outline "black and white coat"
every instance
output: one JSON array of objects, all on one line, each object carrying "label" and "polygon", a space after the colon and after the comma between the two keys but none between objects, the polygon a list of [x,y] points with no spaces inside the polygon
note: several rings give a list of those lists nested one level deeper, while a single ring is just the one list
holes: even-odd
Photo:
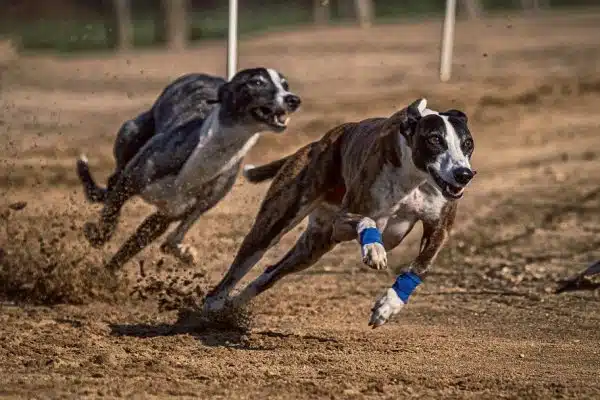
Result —
[{"label": "black and white coat", "polygon": [[180,77],[165,88],[150,110],[123,124],[117,136],[114,147],[116,167],[105,188],[98,187],[89,170],[87,159],[83,157],[77,162],[77,170],[88,201],[104,203],[99,223],[87,222],[84,227],[85,236],[94,247],[101,247],[111,238],[117,226],[121,209],[127,200],[137,195],[156,207],[157,211],[146,219],[106,266],[114,271],[164,233],[173,222],[181,222],[162,245],[161,250],[189,263],[195,260],[195,249],[182,243],[184,236],[198,218],[218,203],[232,188],[244,157],[257,141],[261,131],[283,132],[287,126],[290,114],[297,110],[302,100],[290,91],[285,77],[274,69],[255,68],[240,71],[228,82],[221,78],[203,74],[190,74]]}]

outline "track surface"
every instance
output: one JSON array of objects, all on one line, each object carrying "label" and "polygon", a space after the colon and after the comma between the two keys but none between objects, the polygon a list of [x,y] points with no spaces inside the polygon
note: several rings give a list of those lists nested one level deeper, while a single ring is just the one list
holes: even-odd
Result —
[{"label": "track surface", "polygon": [[[121,122],[148,105],[169,80],[188,71],[223,72],[223,43],[215,43],[180,54],[144,53],[96,58],[56,59],[41,56],[22,58],[5,67],[2,82],[0,206],[0,392],[3,397],[68,397],[335,398],[600,398],[600,314],[597,291],[552,295],[555,280],[573,273],[600,255],[600,132],[597,113],[600,108],[600,14],[567,17],[545,16],[539,19],[497,18],[476,25],[458,24],[454,83],[443,85],[436,82],[439,22],[378,27],[363,32],[350,28],[275,34],[242,42],[241,66],[266,65],[281,69],[306,102],[285,135],[265,134],[247,161],[264,163],[316,138],[338,122],[388,114],[420,96],[426,96],[433,108],[461,108],[469,114],[476,145],[474,162],[479,174],[462,202],[453,239],[439,257],[435,271],[396,320],[374,331],[367,327],[369,311],[376,296],[393,281],[392,273],[364,269],[355,243],[341,246],[310,270],[287,279],[255,301],[247,331],[224,329],[173,330],[177,309],[199,302],[203,293],[222,276],[251,223],[267,185],[252,186],[240,180],[231,194],[195,226],[186,239],[201,251],[202,263],[190,269],[160,255],[155,245],[128,265],[115,289],[102,269],[102,260],[109,256],[150,210],[138,200],[127,205],[117,238],[102,252],[89,248],[81,238],[81,225],[98,211],[84,202],[73,168],[75,156],[85,151],[97,176],[105,180],[112,166],[111,143]],[[397,267],[417,253],[418,230],[390,258]],[[281,256],[297,237],[300,229],[287,235],[262,265]]]}]

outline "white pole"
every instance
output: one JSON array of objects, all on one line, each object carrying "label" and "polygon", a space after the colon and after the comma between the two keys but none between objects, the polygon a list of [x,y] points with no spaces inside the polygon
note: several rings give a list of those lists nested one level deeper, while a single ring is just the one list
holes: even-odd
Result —
[{"label": "white pole", "polygon": [[237,46],[238,14],[238,0],[229,0],[229,13],[228,36],[227,63],[227,76],[229,81],[234,76],[237,70]]},{"label": "white pole", "polygon": [[440,75],[440,79],[442,82],[446,82],[450,79],[452,63],[452,54],[454,42],[455,14],[456,16],[456,0],[446,0],[446,8],[443,29],[441,48]]}]

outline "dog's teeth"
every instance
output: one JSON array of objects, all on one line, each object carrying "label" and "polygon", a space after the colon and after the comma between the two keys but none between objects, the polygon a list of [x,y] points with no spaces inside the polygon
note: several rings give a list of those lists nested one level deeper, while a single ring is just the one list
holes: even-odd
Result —
[{"label": "dog's teeth", "polygon": [[287,125],[290,118],[286,115],[284,114],[280,114],[282,115],[277,115],[274,117],[275,123],[285,126]]},{"label": "dog's teeth", "polygon": [[464,186],[463,188],[457,188],[453,186],[449,185],[446,185],[446,191],[456,196],[460,195],[464,190]]}]

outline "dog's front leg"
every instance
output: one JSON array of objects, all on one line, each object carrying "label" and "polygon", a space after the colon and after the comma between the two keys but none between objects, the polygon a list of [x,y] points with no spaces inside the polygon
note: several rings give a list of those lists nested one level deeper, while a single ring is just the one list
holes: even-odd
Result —
[{"label": "dog's front leg", "polygon": [[171,255],[178,259],[185,264],[192,265],[196,263],[198,258],[198,253],[195,247],[191,245],[187,245],[182,243],[185,236],[194,224],[205,212],[214,207],[220,198],[217,198],[208,202],[201,201],[189,212],[182,218],[179,224],[168,236],[165,241],[160,247],[161,252]]},{"label": "dog's front leg", "polygon": [[339,242],[347,241],[357,239],[361,245],[362,261],[371,268],[381,270],[387,268],[387,255],[383,242],[381,233],[377,227],[376,222],[372,219],[362,215],[344,212],[339,214],[335,220],[333,237],[334,241]]},{"label": "dog's front leg", "polygon": [[240,163],[239,163],[231,169],[229,173],[223,174],[211,184],[209,183],[211,190],[210,194],[205,198],[199,198],[196,205],[185,215],[181,219],[179,224],[167,238],[160,248],[163,253],[172,255],[184,263],[189,265],[197,263],[198,253],[194,246],[183,243],[184,237],[198,219],[206,212],[214,207],[232,188],[236,180],[238,174]]},{"label": "dog's front leg", "polygon": [[420,251],[416,259],[407,266],[401,274],[397,276],[395,283],[377,300],[372,310],[369,325],[375,328],[384,324],[394,315],[398,313],[407,303],[409,298],[418,285],[420,285],[428,273],[439,252],[442,248],[448,237],[456,214],[456,203],[450,203],[443,211],[439,219],[431,221],[423,221],[423,233]]}]

